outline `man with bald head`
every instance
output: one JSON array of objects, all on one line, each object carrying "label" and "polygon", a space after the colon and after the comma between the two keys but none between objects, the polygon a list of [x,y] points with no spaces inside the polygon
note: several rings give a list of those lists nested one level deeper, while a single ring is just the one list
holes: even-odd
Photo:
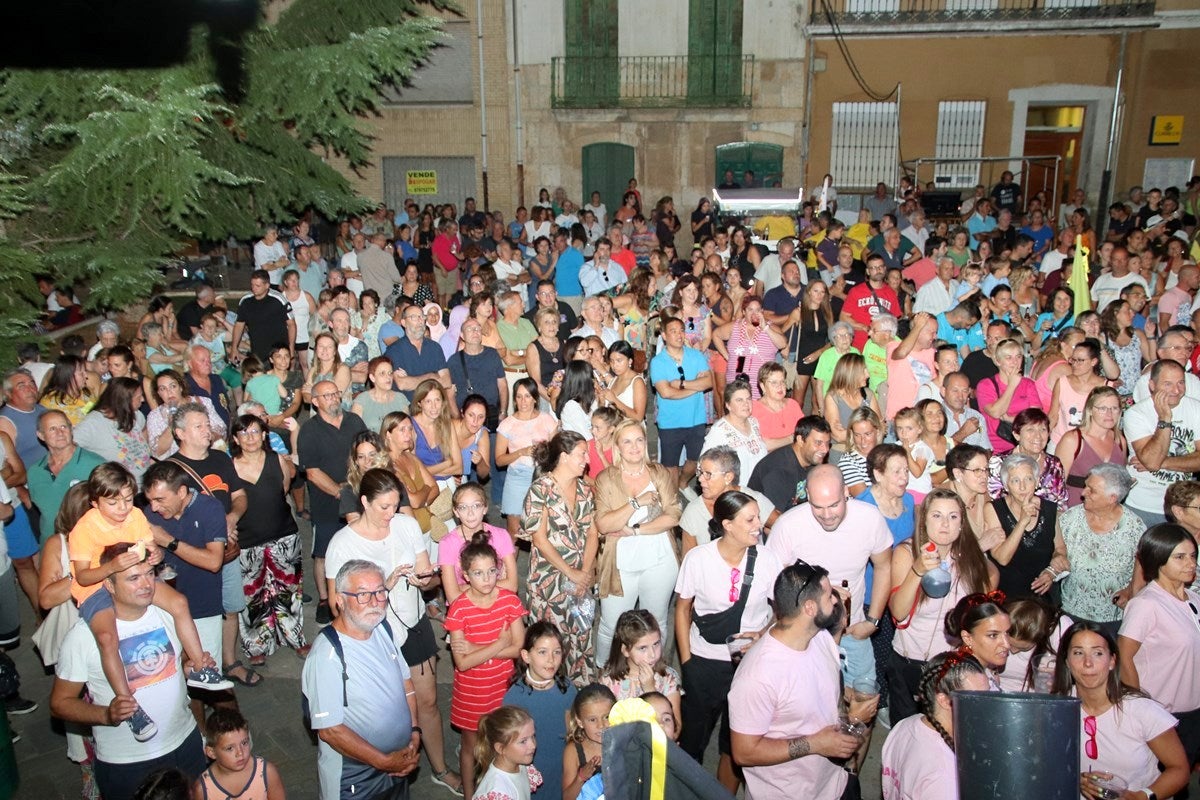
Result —
[{"label": "man with bald head", "polygon": [[315,582],[320,596],[316,617],[317,624],[329,624],[331,617],[325,570],[325,553],[333,534],[340,528],[339,509],[340,488],[347,475],[347,457],[355,436],[368,429],[359,416],[342,410],[341,392],[333,381],[320,381],[312,388],[312,404],[315,412],[300,428],[297,445],[300,469],[306,470],[310,499],[310,510],[314,532],[313,557]]},{"label": "man with bald head", "polygon": [[[891,585],[890,564],[893,539],[885,519],[874,505],[849,497],[841,472],[835,465],[819,464],[808,472],[808,501],[785,512],[775,522],[766,546],[786,565],[799,559],[827,568],[831,584],[838,587],[846,583],[851,597],[850,623],[840,645],[846,656],[843,668],[846,687],[857,681],[876,677],[875,660],[870,638],[875,633],[886,610]],[[868,564],[873,568],[873,575],[868,572]]]}]

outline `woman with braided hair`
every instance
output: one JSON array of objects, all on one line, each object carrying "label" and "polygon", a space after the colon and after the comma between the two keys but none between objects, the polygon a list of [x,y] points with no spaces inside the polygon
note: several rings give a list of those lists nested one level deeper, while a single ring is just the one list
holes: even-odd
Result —
[{"label": "woman with braided hair", "polygon": [[960,650],[973,655],[986,670],[991,690],[1000,691],[999,674],[1004,671],[1010,651],[1008,632],[1011,626],[1010,618],[1004,607],[1006,597],[1002,591],[995,590],[987,593],[973,593],[963,597],[946,617],[944,627],[947,640],[961,642]]},{"label": "woman with braided hair", "polygon": [[895,724],[884,743],[882,753],[882,791],[884,800],[958,800],[957,775],[953,736],[952,691],[985,691],[989,689],[989,679],[979,661],[963,648],[937,655],[927,663],[919,683],[918,696],[921,715],[909,717]]}]

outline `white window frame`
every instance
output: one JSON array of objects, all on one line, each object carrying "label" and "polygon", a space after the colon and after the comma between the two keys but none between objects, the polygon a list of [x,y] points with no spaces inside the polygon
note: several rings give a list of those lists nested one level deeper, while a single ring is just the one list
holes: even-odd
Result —
[{"label": "white window frame", "polygon": [[[982,155],[987,105],[986,101],[951,101],[939,101],[935,153],[935,159],[979,159]],[[979,181],[980,165],[978,161],[972,163],[935,163],[934,182],[938,190],[945,190],[973,188]]]},{"label": "white window frame", "polygon": [[899,108],[897,102],[834,102],[832,110],[830,170],[838,187],[855,188],[873,187],[879,182],[893,183],[898,172],[899,162]]}]

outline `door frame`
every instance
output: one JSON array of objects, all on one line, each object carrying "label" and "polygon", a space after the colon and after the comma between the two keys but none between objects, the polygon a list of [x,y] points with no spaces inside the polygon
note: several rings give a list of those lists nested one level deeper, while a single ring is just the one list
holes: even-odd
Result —
[{"label": "door frame", "polygon": [[[1030,105],[1084,106],[1086,110],[1080,149],[1079,182],[1087,193],[1089,202],[1093,204],[1096,199],[1105,165],[1107,126],[1111,116],[1116,89],[1106,86],[1061,84],[1010,90],[1007,96],[1012,106],[1012,124],[1009,153],[1023,155],[1027,112]],[[1010,162],[1009,169],[1017,172],[1021,166],[1019,161]]]}]

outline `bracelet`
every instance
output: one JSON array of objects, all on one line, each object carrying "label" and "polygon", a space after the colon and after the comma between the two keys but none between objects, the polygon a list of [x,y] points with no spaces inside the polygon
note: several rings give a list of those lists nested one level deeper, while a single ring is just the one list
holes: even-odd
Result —
[{"label": "bracelet", "polygon": [[922,578],[923,576],[922,574],[916,571],[915,567],[915,563],[911,566],[911,570],[918,578]]},{"label": "bracelet", "polygon": [[419,726],[411,726],[411,732],[417,734],[423,738],[423,730]]},{"label": "bracelet", "polygon": [[1047,572],[1051,574],[1053,578],[1057,579],[1060,573],[1055,570],[1050,566],[1048,566],[1041,571],[1043,572]]}]

